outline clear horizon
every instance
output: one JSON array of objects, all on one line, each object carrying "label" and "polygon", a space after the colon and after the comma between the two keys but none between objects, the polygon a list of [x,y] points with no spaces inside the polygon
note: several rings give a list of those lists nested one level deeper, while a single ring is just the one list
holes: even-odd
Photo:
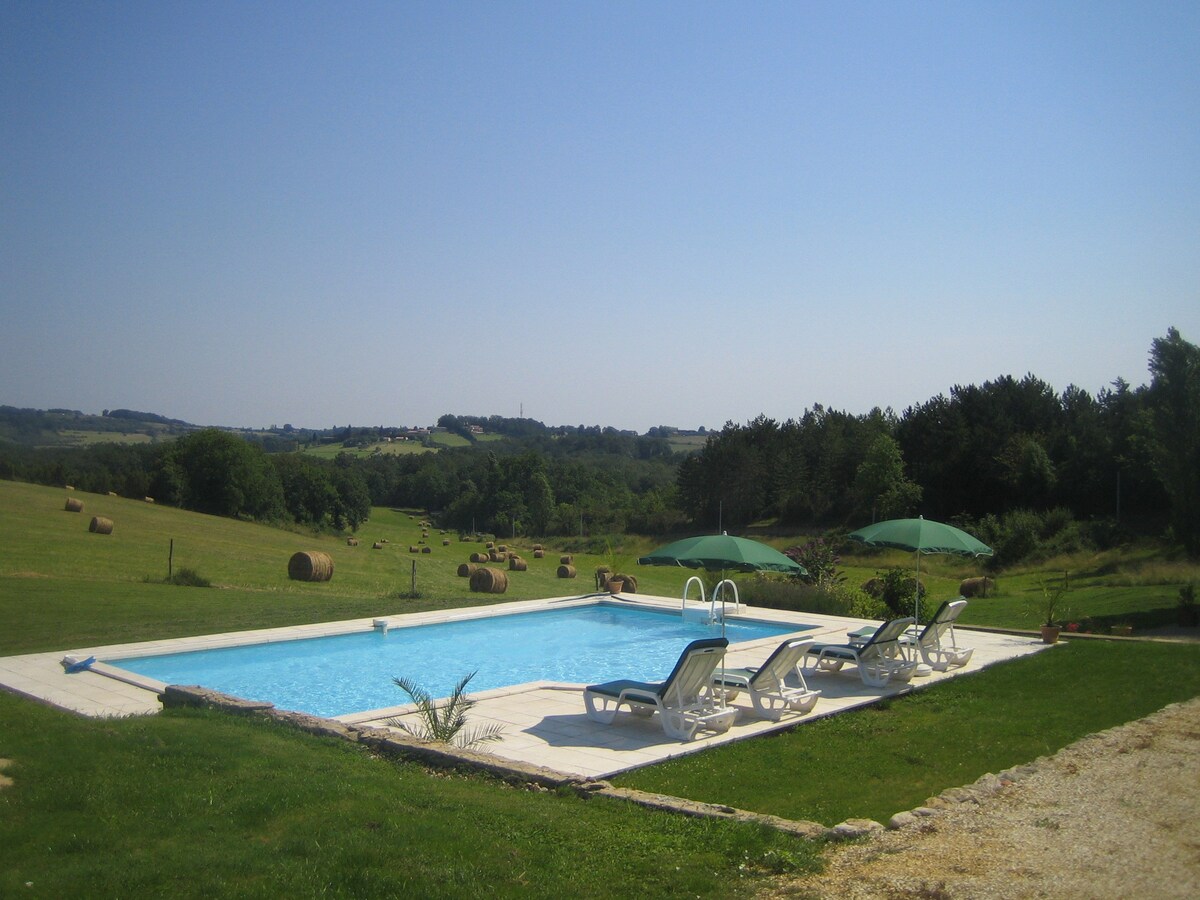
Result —
[{"label": "clear horizon", "polygon": [[1200,336],[1200,7],[1193,3],[681,3],[357,3],[341,6],[216,2],[195,6],[139,2],[0,5],[0,322],[0,403],[24,408],[135,409],[206,425],[433,424],[441,414],[524,416],[551,425],[711,428],[764,416],[785,421],[818,404],[854,414],[911,407],[959,386],[1032,373],[1060,392],[1072,383],[1094,394],[1118,378],[1144,385],[1151,342],[1173,326],[1194,343]]}]

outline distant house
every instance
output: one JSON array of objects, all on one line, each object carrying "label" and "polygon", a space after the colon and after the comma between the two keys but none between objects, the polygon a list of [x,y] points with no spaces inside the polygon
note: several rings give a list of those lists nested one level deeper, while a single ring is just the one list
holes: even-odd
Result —
[{"label": "distant house", "polygon": [[468,426],[469,432],[476,435],[480,435],[484,434],[484,429],[481,425],[473,424]]}]

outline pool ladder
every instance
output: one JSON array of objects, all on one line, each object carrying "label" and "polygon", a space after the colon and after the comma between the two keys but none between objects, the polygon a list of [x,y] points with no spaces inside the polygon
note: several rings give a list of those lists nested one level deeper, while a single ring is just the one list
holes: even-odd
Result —
[{"label": "pool ladder", "polygon": [[[732,590],[734,610],[740,613],[740,599],[736,585],[732,580],[724,579],[714,589],[707,613],[704,617],[709,624],[719,621],[724,618],[726,605],[725,592],[726,586]],[[685,584],[681,604],[681,614],[682,618],[688,618],[688,609],[687,604],[689,592],[693,581],[700,590],[700,601],[702,605],[706,602],[703,582],[699,576],[691,576]],[[718,602],[720,607],[718,612]]]}]

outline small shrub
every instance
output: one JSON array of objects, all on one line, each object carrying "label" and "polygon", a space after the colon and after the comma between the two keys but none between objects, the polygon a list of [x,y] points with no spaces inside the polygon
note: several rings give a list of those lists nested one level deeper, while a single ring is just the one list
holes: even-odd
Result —
[{"label": "small shrub", "polygon": [[182,567],[172,573],[170,577],[166,579],[166,583],[181,586],[186,586],[207,588],[212,586],[210,580],[200,575],[191,568]]},{"label": "small shrub", "polygon": [[833,545],[821,538],[816,538],[803,545],[790,548],[784,551],[784,554],[806,568],[808,576],[800,576],[807,582],[821,587],[843,581],[845,576],[837,569],[840,559]]},{"label": "small shrub", "polygon": [[914,607],[914,594],[918,593],[922,598],[925,592],[924,587],[906,570],[898,567],[876,572],[876,577],[867,582],[864,589],[869,595],[882,602],[892,617],[909,616]]},{"label": "small shrub", "polygon": [[853,617],[876,620],[888,620],[891,616],[891,610],[882,600],[877,599],[862,591],[852,588],[845,588],[847,592],[852,595],[848,611],[848,615]]}]

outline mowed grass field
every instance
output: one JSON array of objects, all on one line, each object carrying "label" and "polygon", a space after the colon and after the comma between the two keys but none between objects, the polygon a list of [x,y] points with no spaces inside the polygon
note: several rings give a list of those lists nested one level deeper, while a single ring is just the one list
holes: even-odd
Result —
[{"label": "mowed grass field", "polygon": [[[572,553],[577,578],[557,578],[561,549],[548,542],[545,558],[535,560],[529,540],[508,542],[529,564],[526,572],[508,572],[508,591],[501,595],[474,594],[456,570],[484,545],[432,528],[423,539],[420,512],[376,508],[357,534],[358,546],[348,546],[344,538],[294,531],[185,511],[135,500],[0,480],[0,617],[0,655],[265,627],[590,593],[596,566],[612,562],[606,556]],[[1137,628],[1171,621],[1182,583],[1200,580],[1198,566],[1145,550],[1077,556],[998,576],[996,595],[973,600],[963,615],[963,623],[1031,629],[1039,624],[1034,608],[1044,583],[1071,573],[1064,620],[1130,621]],[[635,566],[636,558],[657,544],[650,538],[628,538],[616,566],[637,576],[641,593],[679,597],[691,570]],[[922,577],[931,605],[957,595],[960,579],[984,572],[978,562],[942,556],[922,557]],[[913,567],[913,553],[865,551],[842,559],[847,581],[857,585],[889,566]],[[334,579],[324,583],[302,583],[287,578],[287,560],[300,550],[322,550],[334,558]],[[173,541],[173,569],[190,568],[214,583],[211,589],[165,584]],[[87,527],[94,514],[114,520],[112,535],[91,534]],[[84,502],[81,514],[64,510],[68,496]],[[803,540],[775,539],[780,548]]]},{"label": "mowed grass field", "polygon": [[[693,819],[565,792],[526,791],[479,774],[433,772],[415,763],[379,758],[348,742],[308,735],[273,722],[192,709],[124,720],[87,720],[0,691],[0,767],[12,783],[0,789],[0,897],[72,893],[98,897],[316,896],[729,897],[771,893],[773,877],[820,866],[820,847],[759,826]],[[205,516],[131,500],[71,492],[86,505],[82,514],[63,511],[67,491],[0,481],[0,655],[15,653],[586,592],[599,556],[578,556],[579,579],[557,580],[558,553],[538,561],[519,543],[531,571],[511,574],[507,595],[472,595],[454,570],[478,545],[430,530],[430,554],[407,553],[420,538],[419,515],[378,509],[359,535],[360,544]],[[769,738],[736,743],[623,776],[622,784],[832,825],[848,817],[886,817],[939,791],[1053,751],[1088,733],[1200,694],[1200,646],[1145,642],[1074,641],[1064,646]],[[1182,576],[1175,564],[1143,559],[1135,573],[1103,561],[1076,596],[1091,603],[1113,593],[1147,603]],[[333,581],[310,585],[287,580],[287,560],[298,549],[324,549],[336,561]],[[932,597],[950,596],[975,564],[933,559],[927,570]],[[678,597],[688,570],[636,568],[642,591]],[[973,604],[990,615],[1021,605],[1029,572],[1001,578],[1001,595]],[[851,582],[888,565],[911,564],[912,554],[867,554],[844,560]],[[185,565],[215,582],[209,589],[163,585],[172,537],[176,569]],[[114,519],[113,535],[90,535],[87,522],[96,514]],[[405,600],[415,559],[420,597]],[[647,548],[633,543],[626,560]]]},{"label": "mowed grass field", "polygon": [[[594,589],[593,573],[601,557],[575,555],[576,579],[557,578],[560,552],[548,543],[545,559],[535,559],[529,542],[508,543],[529,563],[527,572],[508,572],[509,588],[503,595],[471,593],[467,579],[457,576],[457,568],[484,545],[431,529],[423,544],[420,513],[377,508],[358,534],[359,546],[349,547],[344,538],[291,531],[155,505],[138,500],[0,481],[0,622],[0,655],[314,622],[588,593]],[[289,581],[286,568],[293,552],[323,550],[334,559],[334,577],[327,583]],[[640,592],[679,596],[689,571],[637,567]],[[164,584],[173,540],[173,569],[190,568],[213,583],[212,589]],[[89,524],[94,514],[114,520],[112,535],[90,534]],[[64,511],[68,496],[84,502],[82,513]],[[409,553],[410,546],[429,547],[430,553]],[[415,564],[416,597],[411,597]]]}]

